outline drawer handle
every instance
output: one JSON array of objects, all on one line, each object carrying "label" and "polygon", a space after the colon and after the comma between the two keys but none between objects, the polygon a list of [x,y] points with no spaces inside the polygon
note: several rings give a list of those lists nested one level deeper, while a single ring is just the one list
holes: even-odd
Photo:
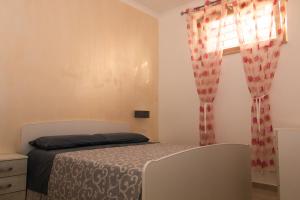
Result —
[{"label": "drawer handle", "polygon": [[12,184],[6,184],[8,185],[6,185],[1,186],[0,184],[0,190],[3,190],[8,189],[12,187]]},{"label": "drawer handle", "polygon": [[9,172],[13,171],[13,167],[8,167],[10,168],[2,169],[0,167],[0,173]]}]

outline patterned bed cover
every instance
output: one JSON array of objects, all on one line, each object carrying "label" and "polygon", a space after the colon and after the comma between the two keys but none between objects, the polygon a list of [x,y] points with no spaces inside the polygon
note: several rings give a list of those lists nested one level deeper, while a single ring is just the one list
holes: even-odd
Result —
[{"label": "patterned bed cover", "polygon": [[58,154],[55,156],[48,186],[48,195],[43,194],[28,190],[27,195],[27,200],[114,200],[137,200],[141,199],[142,189],[142,171],[144,166],[148,161],[159,158],[191,148],[195,146],[177,145],[158,144],[151,144],[132,146],[118,147],[78,151]]}]

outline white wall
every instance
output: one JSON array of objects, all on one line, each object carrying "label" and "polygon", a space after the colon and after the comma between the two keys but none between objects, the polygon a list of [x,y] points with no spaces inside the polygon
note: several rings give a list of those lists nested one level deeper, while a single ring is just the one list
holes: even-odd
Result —
[{"label": "white wall", "polygon": [[[199,102],[195,87],[187,42],[187,34],[185,28],[185,17],[180,16],[180,12],[190,7],[194,7],[199,5],[199,1],[195,1],[187,5],[177,8],[166,13],[160,17],[160,55],[159,88],[159,136],[161,142],[183,143],[198,144],[198,110]],[[249,144],[250,140],[250,111],[251,99],[247,87],[242,64],[240,54],[224,56],[221,78],[218,93],[215,102],[215,121],[217,138],[218,142],[225,143],[238,143]],[[283,48],[279,65],[272,89],[271,98],[273,121],[275,127],[300,127],[300,49],[300,14],[299,10],[300,6],[300,1],[291,0],[288,6],[288,29],[289,42]],[[274,182],[274,180],[269,179],[265,182]]]}]

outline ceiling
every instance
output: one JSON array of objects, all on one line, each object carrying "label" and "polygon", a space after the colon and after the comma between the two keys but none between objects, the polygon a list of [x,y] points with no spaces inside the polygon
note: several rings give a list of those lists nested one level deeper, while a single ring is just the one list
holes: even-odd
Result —
[{"label": "ceiling", "polygon": [[173,8],[175,8],[181,5],[183,5],[192,1],[193,0],[131,0],[129,1],[134,2],[153,11],[154,12],[158,13],[162,13]]}]

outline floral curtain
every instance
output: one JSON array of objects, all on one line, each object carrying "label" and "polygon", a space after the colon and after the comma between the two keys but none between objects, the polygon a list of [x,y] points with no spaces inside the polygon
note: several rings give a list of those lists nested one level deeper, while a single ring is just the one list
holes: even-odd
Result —
[{"label": "floral curtain", "polygon": [[276,151],[274,145],[274,135],[271,116],[270,96],[272,81],[274,77],[280,55],[280,48],[283,42],[284,36],[284,29],[286,21],[286,8],[285,1],[273,0],[235,0],[233,3],[233,8],[236,19],[237,26],[240,43],[241,54],[248,87],[252,97],[252,106],[251,110],[252,118],[251,124],[253,154],[252,163],[253,167],[260,170],[275,170],[275,155]]},{"label": "floral curtain", "polygon": [[226,13],[225,5],[225,1],[222,0],[220,5],[212,5],[210,1],[206,1],[204,8],[198,11],[188,10],[187,19],[188,42],[190,49],[192,64],[197,90],[200,100],[200,121],[199,125],[200,139],[200,145],[208,145],[216,143],[214,128],[214,118],[213,111],[214,109],[213,104],[217,91],[221,69],[220,68],[222,61],[223,51],[221,47],[220,32],[223,22],[222,20]]}]

